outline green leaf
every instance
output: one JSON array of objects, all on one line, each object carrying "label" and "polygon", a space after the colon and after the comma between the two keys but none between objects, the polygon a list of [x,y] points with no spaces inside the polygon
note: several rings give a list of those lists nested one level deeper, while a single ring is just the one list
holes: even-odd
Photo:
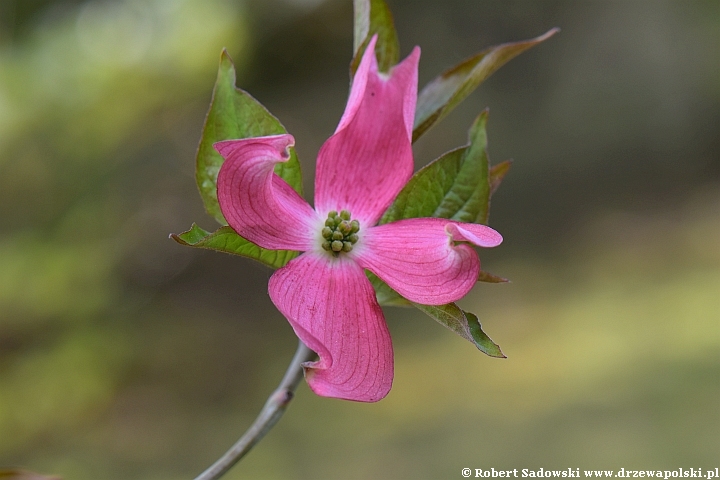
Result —
[{"label": "green leaf", "polygon": [[463,312],[467,320],[471,335],[476,346],[484,353],[492,357],[499,358],[507,358],[503,353],[498,345],[482,330],[481,325],[477,317],[473,314],[464,310]]},{"label": "green leaf", "polygon": [[488,165],[486,125],[489,111],[485,110],[478,116],[469,132],[469,145],[447,153],[417,172],[404,187],[380,220],[380,224],[407,218],[436,217],[445,218],[472,223],[486,223],[488,215],[490,190]]},{"label": "green leaf", "polygon": [[213,250],[242,256],[254,259],[272,268],[280,268],[297,256],[299,252],[284,250],[270,250],[262,248],[240,236],[230,226],[224,226],[211,233],[193,224],[190,230],[179,234],[173,234],[169,236],[182,245]]},{"label": "green leaf", "polygon": [[[380,305],[387,306],[414,306],[447,328],[453,331],[472,343],[484,353],[490,356],[500,358],[506,358],[498,345],[494,343],[482,329],[477,317],[473,314],[462,310],[454,303],[436,306],[426,305],[411,302],[403,297],[371,272],[365,271],[366,275],[372,284],[376,292],[376,297]],[[498,283],[508,281],[501,278],[481,271],[478,280]]]},{"label": "green leaf", "polygon": [[491,47],[463,61],[445,72],[425,86],[419,93],[415,117],[413,136],[413,141],[417,140],[424,133],[434,124],[442,119],[494,72],[507,62],[519,54],[553,36],[559,29],[555,28],[534,39],[519,42],[507,43]]},{"label": "green leaf", "polygon": [[507,283],[510,281],[505,278],[497,276],[488,272],[480,271],[478,277],[477,281],[488,283]]},{"label": "green leaf", "polygon": [[[283,134],[287,132],[278,120],[262,105],[246,92],[235,87],[236,76],[234,66],[227,52],[222,50],[218,74],[209,111],[206,118],[196,158],[196,181],[207,212],[223,225],[227,224],[220,210],[217,199],[217,176],[224,159],[213,147],[213,143],[224,140]],[[274,171],[302,195],[302,178],[299,164],[294,148],[290,148],[290,159],[286,162],[277,164]]]},{"label": "green leaf", "polygon": [[379,304],[383,306],[410,306],[412,303],[403,297],[383,281],[371,272],[366,270],[365,272],[373,287],[376,293],[376,297]]},{"label": "green leaf", "polygon": [[399,43],[397,33],[395,29],[392,13],[384,0],[354,0],[354,55],[351,65],[351,76],[354,76],[366,47],[373,35],[377,34],[378,38],[375,48],[378,63],[378,67],[381,72],[386,72],[399,61]]},{"label": "green leaf", "polygon": [[491,167],[489,173],[490,195],[493,195],[508,172],[512,164],[512,160],[507,160]]},{"label": "green leaf", "polygon": [[413,305],[447,328],[453,331],[472,343],[480,350],[484,353],[490,356],[500,358],[506,358],[499,346],[492,341],[483,331],[477,317],[473,314],[462,310],[454,303],[436,306],[424,305],[413,303]]}]

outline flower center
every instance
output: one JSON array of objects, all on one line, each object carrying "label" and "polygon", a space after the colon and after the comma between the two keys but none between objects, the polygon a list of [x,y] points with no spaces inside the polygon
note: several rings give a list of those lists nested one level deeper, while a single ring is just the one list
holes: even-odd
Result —
[{"label": "flower center", "polygon": [[333,210],[328,213],[328,217],[322,230],[322,236],[324,240],[322,244],[323,249],[330,252],[337,256],[341,252],[350,252],[359,239],[358,232],[360,228],[358,220],[351,220],[351,215],[349,211],[343,210],[339,213]]}]

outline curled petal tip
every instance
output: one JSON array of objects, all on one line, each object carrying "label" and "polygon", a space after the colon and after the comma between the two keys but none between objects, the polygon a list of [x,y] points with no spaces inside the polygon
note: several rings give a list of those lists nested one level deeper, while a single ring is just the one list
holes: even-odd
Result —
[{"label": "curled petal tip", "polygon": [[225,140],[214,143],[213,146],[218,153],[226,159],[236,151],[249,145],[258,144],[272,148],[278,151],[283,160],[289,159],[289,148],[295,145],[294,137],[289,134],[281,134],[271,136],[255,137],[240,139]]},{"label": "curled petal tip", "polygon": [[[218,174],[217,185],[218,203],[223,214],[228,223],[239,235],[263,248],[303,251],[311,248],[315,243],[315,235],[313,228],[317,220],[316,212],[285,182],[273,172],[274,165],[288,160],[289,156],[287,150],[294,141],[292,135],[280,135],[223,141],[214,144],[215,148],[225,159]],[[292,219],[293,228],[289,228],[285,222],[278,222],[277,218],[284,219]]]},{"label": "curled petal tip", "polygon": [[445,227],[446,231],[454,241],[466,241],[478,246],[488,248],[494,247],[500,245],[503,239],[500,233],[493,229],[484,225],[464,223],[448,223]]}]

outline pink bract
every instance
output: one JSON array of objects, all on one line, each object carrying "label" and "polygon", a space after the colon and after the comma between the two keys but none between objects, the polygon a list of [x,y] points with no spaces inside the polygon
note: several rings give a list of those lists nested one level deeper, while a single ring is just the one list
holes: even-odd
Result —
[{"label": "pink bract", "polygon": [[[317,395],[367,402],[379,401],[389,393],[393,378],[393,356],[392,345],[383,314],[364,269],[371,271],[404,297],[420,304],[439,305],[459,300],[474,286],[481,267],[476,251],[464,241],[485,248],[501,244],[502,236],[487,226],[436,218],[407,219],[382,225],[376,224],[413,173],[412,132],[417,94],[417,76],[419,47],[386,75],[378,72],[373,39],[368,45],[355,76],[346,108],[336,132],[322,145],[317,162],[314,209],[283,180],[272,172],[275,164],[289,160],[288,148],[295,144],[291,134],[217,142],[214,147],[225,159],[218,176],[218,201],[228,224],[240,235],[264,248],[305,252],[274,273],[269,282],[269,297],[290,323],[298,337],[320,357],[318,361],[304,364],[307,383]],[[347,210],[359,224],[358,238],[349,251],[329,251],[322,231],[329,212]]]}]

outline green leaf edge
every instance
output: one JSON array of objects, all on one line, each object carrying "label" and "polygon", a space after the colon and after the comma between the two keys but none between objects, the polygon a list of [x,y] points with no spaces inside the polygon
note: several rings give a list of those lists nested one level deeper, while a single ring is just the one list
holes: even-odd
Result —
[{"label": "green leaf edge", "polygon": [[[288,132],[278,119],[274,116],[258,101],[248,93],[236,86],[236,73],[234,65],[226,49],[222,49],[217,76],[210,105],[205,120],[196,155],[196,183],[207,213],[222,225],[228,225],[220,210],[217,198],[217,176],[224,159],[213,147],[214,143],[224,140],[283,134]],[[295,150],[291,146],[289,161],[276,164],[274,172],[286,181],[295,190],[302,196],[302,174]],[[243,126],[239,126],[235,102],[243,100],[247,109],[245,113],[249,116],[258,116],[258,119]],[[221,127],[225,121],[223,114],[231,113],[235,120],[236,129],[246,130],[230,136],[216,133],[218,129],[230,129],[234,127]]]},{"label": "green leaf edge", "polygon": [[282,267],[299,254],[299,252],[286,250],[273,250],[265,249],[240,236],[230,226],[224,226],[212,233],[205,230],[193,223],[190,229],[179,234],[171,234],[170,238],[182,245],[237,255],[257,260],[267,266],[276,269]]},{"label": "green leaf edge", "polygon": [[[561,30],[554,28],[535,38],[523,41],[506,43],[490,47],[464,60],[447,70],[423,87],[419,93],[416,110],[413,134],[413,142],[419,138],[432,126],[446,116],[483,82],[508,61],[527,50],[551,37]],[[437,96],[447,97],[444,102],[440,102],[436,105],[424,105],[436,99],[432,95],[437,95],[441,90],[443,83],[448,84],[454,76],[459,77],[452,82],[456,87],[450,89],[449,95],[444,93]],[[464,69],[468,72],[463,74]]]},{"label": "green leaf edge", "polygon": [[384,0],[354,0],[354,40],[353,44],[354,55],[350,65],[351,78],[353,77],[369,42],[373,35],[378,34],[378,38],[375,48],[379,71],[387,72],[399,61],[399,42],[391,10]]},{"label": "green leaf edge", "polygon": [[[471,223],[479,223],[486,224],[489,216],[490,187],[490,171],[487,150],[487,137],[486,126],[490,111],[486,108],[476,118],[468,133],[468,144],[445,153],[422,168],[412,176],[380,219],[379,224],[388,223],[402,219],[427,217],[444,218]],[[462,202],[457,209],[449,209],[447,204]],[[439,187],[443,191],[441,195],[433,197]],[[432,183],[438,188],[428,189],[428,182]],[[475,184],[471,188],[466,184],[468,180]],[[448,188],[437,184],[444,181]],[[446,176],[449,171],[452,179]]]},{"label": "green leaf edge", "polygon": [[492,166],[489,170],[489,175],[490,197],[494,194],[509,171],[512,164],[512,160],[507,160]]},{"label": "green leaf edge", "polygon": [[509,279],[495,275],[485,271],[480,270],[477,281],[487,283],[510,283]]},{"label": "green leaf edge", "polygon": [[507,358],[497,344],[483,331],[478,319],[474,314],[464,311],[454,303],[436,306],[418,304],[413,302],[412,305],[422,311],[442,325],[474,344],[479,350],[489,356],[496,358]]}]

